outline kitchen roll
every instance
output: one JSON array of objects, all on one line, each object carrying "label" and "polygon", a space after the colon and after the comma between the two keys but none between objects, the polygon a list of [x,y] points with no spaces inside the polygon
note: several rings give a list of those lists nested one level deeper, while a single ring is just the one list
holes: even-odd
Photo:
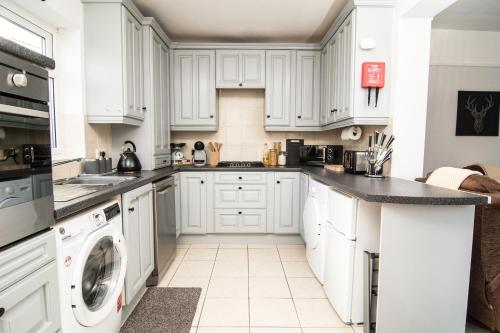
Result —
[{"label": "kitchen roll", "polygon": [[362,134],[362,129],[358,126],[352,126],[342,130],[341,137],[342,140],[345,141],[351,140],[354,141],[359,140]]}]

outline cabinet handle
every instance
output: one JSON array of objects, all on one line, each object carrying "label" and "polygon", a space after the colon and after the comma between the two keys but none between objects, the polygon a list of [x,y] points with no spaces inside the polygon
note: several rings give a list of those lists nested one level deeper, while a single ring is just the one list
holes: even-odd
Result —
[{"label": "cabinet handle", "polygon": [[240,211],[237,213],[241,215],[243,213]]},{"label": "cabinet handle", "polygon": [[142,107],[143,112],[144,111],[147,111],[147,108],[146,107]]},{"label": "cabinet handle", "polygon": [[212,115],[210,115],[210,118],[214,118],[214,116]]},{"label": "cabinet handle", "polygon": [[242,176],[239,176],[238,179],[241,180],[243,179]]},{"label": "cabinet handle", "polygon": [[338,111],[338,109],[333,109],[332,112],[334,112],[334,113]]},{"label": "cabinet handle", "polygon": [[279,179],[276,183],[279,184],[280,184],[280,183]]},{"label": "cabinet handle", "polygon": [[244,85],[241,83],[239,83],[239,87],[242,87]]},{"label": "cabinet handle", "polygon": [[269,115],[265,116],[268,118],[271,118],[271,116]]},{"label": "cabinet handle", "polygon": [[204,184],[204,182],[205,181],[201,180],[201,184]]},{"label": "cabinet handle", "polygon": [[239,190],[242,190],[242,187],[238,187]]},{"label": "cabinet handle", "polygon": [[3,316],[5,312],[5,308],[1,307],[3,308],[0,308],[0,317],[2,317]]},{"label": "cabinet handle", "polygon": [[301,118],[300,114],[299,116],[297,116],[298,119],[302,119]]},{"label": "cabinet handle", "polygon": [[133,207],[132,207],[127,210],[130,212],[134,212],[135,208]]}]

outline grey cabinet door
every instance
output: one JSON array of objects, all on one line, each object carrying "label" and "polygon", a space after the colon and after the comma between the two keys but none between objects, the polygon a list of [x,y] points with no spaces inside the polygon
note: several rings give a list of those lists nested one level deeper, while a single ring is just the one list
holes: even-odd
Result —
[{"label": "grey cabinet door", "polygon": [[217,50],[216,53],[217,64],[216,69],[216,75],[217,79],[216,86],[218,88],[237,88],[241,82],[240,79],[240,55],[239,51],[233,50]]},{"label": "grey cabinet door", "polygon": [[154,103],[154,152],[155,156],[161,156],[168,155],[170,151],[170,143],[169,106],[170,101],[169,88],[169,50],[160,38],[154,33],[153,42],[153,69],[152,73],[153,77]]},{"label": "grey cabinet door", "polygon": [[265,78],[265,50],[245,50],[240,52],[240,57],[241,61],[240,78],[241,88],[265,88],[266,81]]},{"label": "grey cabinet door", "polygon": [[127,305],[133,300],[151,273],[154,267],[154,252],[153,193],[151,184],[149,184],[124,194],[122,198],[123,211],[123,229],[127,247],[128,258],[126,278],[125,277],[126,301]]},{"label": "grey cabinet door", "polygon": [[126,116],[140,119],[144,119],[143,106],[143,70],[142,49],[143,45],[142,40],[142,26],[132,14],[126,9],[122,7],[123,15],[123,30],[124,28],[123,52],[125,68],[124,79],[125,77],[125,90],[124,103],[126,107],[124,112]]},{"label": "grey cabinet door", "polygon": [[56,263],[53,261],[37,270],[15,284],[0,293],[0,306],[5,311],[0,318],[0,331],[3,333],[53,333],[60,330],[60,317],[57,268]]},{"label": "grey cabinet door", "polygon": [[284,50],[268,50],[266,53],[266,79],[265,102],[265,126],[290,126],[291,122],[291,72],[291,51]]},{"label": "grey cabinet door", "polygon": [[173,54],[174,58],[173,88],[174,94],[172,125],[181,126],[194,126],[198,127],[209,126],[216,126],[217,122],[216,115],[215,63],[215,52],[212,50],[174,50]]},{"label": "grey cabinet door", "polygon": [[188,173],[181,173],[181,232],[184,234],[205,234],[207,231],[207,179],[206,173],[202,172],[190,172]]},{"label": "grey cabinet door", "polygon": [[295,102],[296,109],[295,114],[296,118],[295,121],[296,126],[320,126],[320,80],[321,71],[320,67],[321,61],[321,53],[318,51],[297,51],[296,83],[295,88]]},{"label": "grey cabinet door", "polygon": [[299,232],[300,195],[300,172],[277,172],[275,176],[274,217],[274,233],[283,233],[298,234]]}]

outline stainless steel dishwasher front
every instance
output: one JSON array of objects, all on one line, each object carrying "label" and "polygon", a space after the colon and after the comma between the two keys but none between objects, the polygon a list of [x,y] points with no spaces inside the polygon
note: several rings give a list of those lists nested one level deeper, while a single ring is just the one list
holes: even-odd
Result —
[{"label": "stainless steel dishwasher front", "polygon": [[165,274],[176,255],[176,234],[175,211],[175,189],[173,177],[167,177],[153,184],[154,194],[154,236],[155,240],[154,244],[155,248],[154,251],[155,267],[150,277],[147,281],[147,286],[153,286],[157,285]]}]

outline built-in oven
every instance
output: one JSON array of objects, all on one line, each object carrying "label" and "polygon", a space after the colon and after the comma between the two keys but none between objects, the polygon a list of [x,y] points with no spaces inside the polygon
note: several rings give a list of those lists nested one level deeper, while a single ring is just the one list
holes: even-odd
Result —
[{"label": "built-in oven", "polygon": [[48,74],[46,70],[29,62],[6,53],[0,51],[0,231],[0,250],[19,241],[49,228],[54,224],[54,211],[51,166],[51,147],[49,113],[49,93]]}]

